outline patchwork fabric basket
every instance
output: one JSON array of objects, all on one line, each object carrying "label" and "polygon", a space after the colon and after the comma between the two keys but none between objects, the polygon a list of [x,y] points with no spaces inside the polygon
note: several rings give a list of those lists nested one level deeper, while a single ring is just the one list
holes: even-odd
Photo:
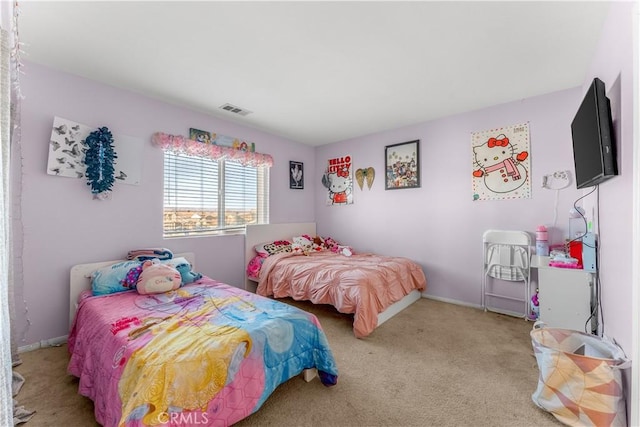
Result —
[{"label": "patchwork fabric basket", "polygon": [[530,334],[539,370],[539,379],[537,388],[532,397],[534,404],[554,415],[559,421],[571,426],[627,426],[625,398],[622,381],[622,370],[630,367],[630,362],[620,347],[609,339],[572,330],[545,327],[544,322],[536,322]]}]

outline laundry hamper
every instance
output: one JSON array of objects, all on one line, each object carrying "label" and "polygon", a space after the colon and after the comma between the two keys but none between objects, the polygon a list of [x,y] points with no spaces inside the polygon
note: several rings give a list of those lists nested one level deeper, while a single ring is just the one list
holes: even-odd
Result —
[{"label": "laundry hamper", "polygon": [[543,322],[536,322],[530,334],[539,370],[539,379],[537,388],[532,395],[533,403],[554,415],[559,421],[572,426],[627,426],[625,398],[622,381],[622,371],[631,365],[620,347],[609,339],[572,330],[546,327]]}]

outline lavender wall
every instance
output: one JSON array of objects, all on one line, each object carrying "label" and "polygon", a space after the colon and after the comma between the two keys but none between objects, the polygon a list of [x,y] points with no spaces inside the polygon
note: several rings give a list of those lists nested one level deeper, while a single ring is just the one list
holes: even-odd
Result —
[{"label": "lavender wall", "polygon": [[[163,152],[151,145],[150,136],[157,131],[186,135],[190,127],[205,129],[255,142],[257,151],[272,154],[275,163],[271,170],[271,222],[305,222],[314,220],[314,187],[308,184],[303,191],[289,189],[288,160],[304,161],[307,177],[314,176],[314,149],[310,147],[186,109],[160,102],[129,92],[33,64],[27,62],[21,82],[25,98],[22,103],[22,178],[14,197],[22,209],[22,220],[17,225],[23,232],[23,240],[16,243],[22,246],[22,267],[18,252],[17,267],[25,279],[22,292],[18,289],[16,308],[19,346],[67,334],[69,270],[73,264],[123,258],[131,248],[157,246],[172,248],[174,252],[191,251],[196,253],[197,270],[227,283],[241,286],[244,282],[244,235],[166,240],[162,238]],[[54,115],[94,127],[108,126],[112,133],[138,137],[144,140],[142,159],[142,184],[137,186],[116,184],[110,201],[94,201],[84,180],[46,175],[48,148]]]},{"label": "lavender wall", "polygon": [[[373,166],[377,174],[373,188],[362,191],[356,187],[353,205],[340,207],[323,205],[324,190],[320,184],[316,184],[316,220],[320,232],[334,234],[337,239],[351,243],[356,249],[410,257],[420,263],[426,272],[428,283],[427,296],[478,306],[481,302],[482,250],[482,233],[488,229],[513,229],[533,232],[538,224],[553,225],[555,191],[541,188],[542,176],[558,170],[573,170],[570,124],[581,95],[580,88],[560,92],[417,125],[389,131],[321,147],[317,150],[316,169],[322,171],[328,158],[348,154],[352,156],[355,168]],[[531,160],[532,198],[507,201],[472,201],[471,133],[529,121],[531,140]],[[384,191],[384,146],[416,139],[421,140],[421,188]],[[568,211],[579,194],[574,185],[559,192],[557,223],[551,234],[552,243],[562,242],[568,231]],[[519,310],[506,303],[504,309]]]},{"label": "lavender wall", "polygon": [[[600,274],[605,334],[615,338],[630,357],[632,341],[631,329],[632,309],[632,263],[638,261],[632,259],[631,248],[633,185],[633,66],[632,22],[633,2],[612,2],[611,9],[589,72],[586,76],[583,90],[589,85],[594,77],[599,77],[605,83],[612,106],[612,113],[616,132],[619,175],[601,185],[599,191],[599,249]],[[597,199],[591,196],[586,202],[590,206],[596,206]]]}]

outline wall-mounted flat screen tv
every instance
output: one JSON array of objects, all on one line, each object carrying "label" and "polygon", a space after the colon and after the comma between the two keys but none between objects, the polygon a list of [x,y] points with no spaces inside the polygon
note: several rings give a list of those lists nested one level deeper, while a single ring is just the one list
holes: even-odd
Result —
[{"label": "wall-mounted flat screen tv", "polygon": [[606,94],[605,85],[600,79],[595,78],[589,88],[571,124],[575,170],[576,185],[579,189],[597,185],[618,174],[610,102]]}]

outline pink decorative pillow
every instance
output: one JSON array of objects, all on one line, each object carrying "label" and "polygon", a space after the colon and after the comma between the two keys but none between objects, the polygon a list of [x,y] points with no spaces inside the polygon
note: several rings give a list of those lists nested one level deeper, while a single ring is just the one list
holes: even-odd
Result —
[{"label": "pink decorative pillow", "polygon": [[156,261],[149,260],[142,263],[142,271],[139,276],[136,286],[138,293],[143,294],[149,294],[162,293],[180,288],[181,282],[181,275],[179,271],[170,265],[160,263]]},{"label": "pink decorative pillow", "polygon": [[251,259],[251,260],[248,264],[247,269],[246,271],[248,276],[254,278],[258,278],[259,276],[261,267],[263,263],[266,258],[260,255],[258,255]]},{"label": "pink decorative pillow", "polygon": [[291,242],[284,240],[275,241],[259,244],[254,247],[255,251],[260,255],[266,257],[277,253],[288,252],[292,252]]}]

